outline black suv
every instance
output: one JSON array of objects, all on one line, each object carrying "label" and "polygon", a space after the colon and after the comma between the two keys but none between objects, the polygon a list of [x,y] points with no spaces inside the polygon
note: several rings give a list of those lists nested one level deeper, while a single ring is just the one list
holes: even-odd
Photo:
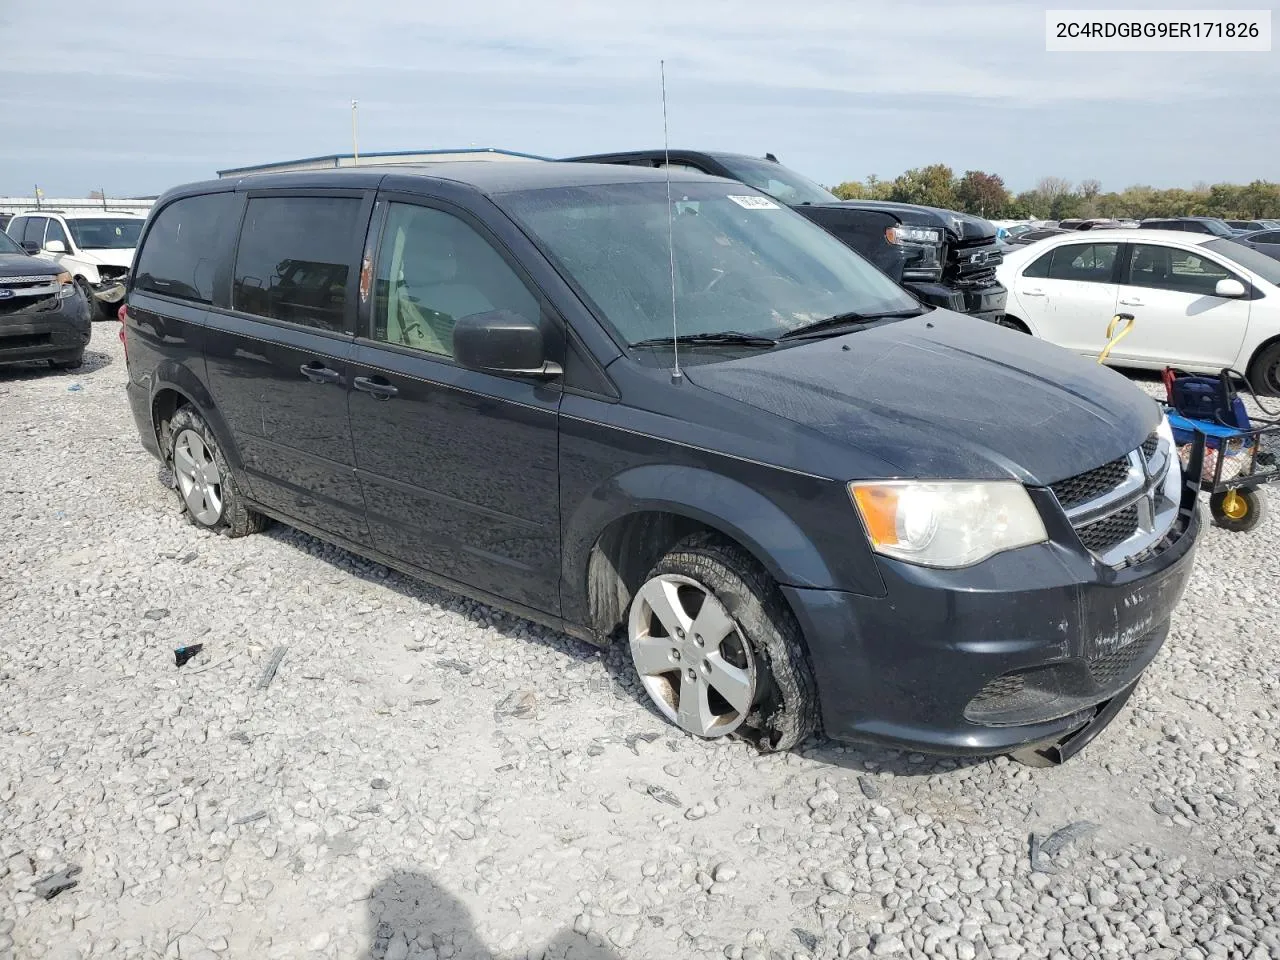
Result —
[{"label": "black suv", "polygon": [[0,232],[0,363],[45,360],[53,367],[65,369],[80,367],[91,332],[91,311],[88,301],[75,284],[72,276],[60,265],[32,256],[7,234]]},{"label": "black suv", "polygon": [[1004,258],[995,226],[986,220],[955,211],[895,202],[861,200],[843,201],[819,185],[782,165],[770,154],[763,159],[732,153],[682,150],[646,150],[568,158],[574,162],[608,163],[661,168],[668,162],[674,167],[738,180],[792,207],[864,256],[925,303],[999,323],[1005,312],[1008,291],[996,280],[996,269]]},{"label": "black suv", "polygon": [[144,447],[172,466],[183,509],[196,525],[237,537],[273,517],[389,565],[603,645],[620,628],[655,709],[688,732],[710,737],[737,732],[768,748],[789,748],[821,724],[829,735],[963,754],[1068,755],[1111,720],[1161,645],[1190,570],[1199,517],[1157,405],[1120,375],[1046,343],[918,303],[858,255],[788,208],[742,184],[674,171],[670,204],[663,171],[558,163],[442,163],[420,168],[356,168],[216,181],[172,190],[158,201],[146,225],[124,313],[130,401]]}]

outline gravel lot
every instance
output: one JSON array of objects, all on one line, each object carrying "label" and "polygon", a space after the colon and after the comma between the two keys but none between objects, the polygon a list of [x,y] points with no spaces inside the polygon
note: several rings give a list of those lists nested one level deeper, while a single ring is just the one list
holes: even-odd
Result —
[{"label": "gravel lot", "polygon": [[[1273,518],[1251,536],[1209,530],[1169,642],[1124,713],[1105,735],[1064,768],[1034,771],[1008,762],[945,761],[818,741],[797,755],[758,755],[742,742],[695,743],[660,721],[630,682],[628,660],[418,583],[284,527],[234,542],[189,527],[137,438],[122,390],[126,374],[115,323],[98,323],[85,369],[63,374],[37,366],[0,369],[0,958],[261,958],[772,957],[1275,957],[1280,955],[1280,681],[1274,652],[1280,629],[1280,524]],[[69,865],[79,866],[78,886],[45,900],[38,882]],[[173,649],[197,642],[204,651],[177,670]],[[259,688],[274,649],[287,647],[271,685]]]}]

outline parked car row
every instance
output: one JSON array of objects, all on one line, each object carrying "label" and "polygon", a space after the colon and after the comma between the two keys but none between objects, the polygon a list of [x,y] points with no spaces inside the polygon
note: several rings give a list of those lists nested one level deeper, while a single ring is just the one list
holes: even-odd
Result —
[{"label": "parked car row", "polygon": [[26,211],[15,216],[4,228],[5,232],[29,254],[60,266],[68,271],[88,302],[95,307],[96,319],[113,319],[124,294],[124,280],[129,269],[145,217],[132,212],[102,211],[65,211],[44,209]]},{"label": "parked car row", "polygon": [[1216,373],[1228,367],[1245,373],[1258,393],[1280,394],[1280,261],[1235,240],[1203,233],[1142,230],[1114,230],[1081,237],[1069,232],[1010,252],[1000,269],[1000,277],[1010,291],[1007,321],[1035,335],[1086,356],[1098,356],[1107,341],[1106,330],[1116,312],[1131,313],[1135,319],[1132,331],[1116,344],[1108,360],[1117,365],[1158,369],[1171,365],[1194,372]]},{"label": "parked car row", "polygon": [[[160,197],[145,227],[123,314],[130,403],[143,446],[172,467],[184,511],[195,526],[236,536],[255,532],[271,516],[389,565],[602,644],[620,629],[646,693],[667,720],[696,736],[746,735],[768,750],[791,747],[820,725],[831,736],[966,756],[1010,752],[1032,763],[1060,762],[1083,747],[1116,716],[1161,645],[1190,571],[1200,519],[1159,408],[1127,379],[1044,342],[923,303],[786,200],[787,172],[770,166],[769,189],[644,163],[543,163],[328,170],[191,184]],[[948,234],[935,258],[964,280]],[[888,207],[889,232],[927,228]],[[908,232],[891,242],[938,243]]]}]

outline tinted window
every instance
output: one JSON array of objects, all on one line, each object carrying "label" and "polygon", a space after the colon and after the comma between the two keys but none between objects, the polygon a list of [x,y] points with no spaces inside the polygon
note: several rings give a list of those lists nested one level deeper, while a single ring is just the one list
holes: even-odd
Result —
[{"label": "tinted window", "polygon": [[48,221],[44,241],[46,244],[51,240],[59,240],[70,250],[71,246],[60,222],[56,219],[50,218]]},{"label": "tinted window", "polygon": [[1152,244],[1136,244],[1131,247],[1129,284],[1202,296],[1213,296],[1218,281],[1235,277],[1219,264],[1192,251]]},{"label": "tinted window", "polygon": [[0,253],[13,254],[25,254],[25,252],[16,241],[15,241],[6,233],[0,231]]},{"label": "tinted window", "polygon": [[37,248],[42,244],[44,231],[47,223],[47,217],[31,217],[26,220],[24,232],[22,239],[24,244],[34,244]]},{"label": "tinted window", "polygon": [[442,211],[412,205],[392,203],[379,249],[374,303],[374,339],[451,357],[453,353],[453,327],[461,317],[497,310],[510,311],[533,320],[540,319],[539,303],[490,243],[463,221]]},{"label": "tinted window", "polygon": [[289,198],[257,198],[249,200],[240,238],[234,276],[233,301],[235,309],[265,317],[332,331],[342,331],[348,295],[350,265],[360,240],[358,224],[361,202],[353,198]]},{"label": "tinted window", "polygon": [[235,194],[221,193],[181,199],[165,207],[157,216],[138,255],[135,270],[137,288],[175,297],[205,302],[212,302],[215,269],[225,220],[237,209]]},{"label": "tinted window", "polygon": [[739,331],[773,337],[814,321],[849,312],[865,314],[919,310],[917,301],[829,233],[779,203],[731,183],[685,181],[673,186],[671,210],[663,182],[637,182],[524,191],[500,195],[496,201],[516,217],[627,342],[664,337],[672,331],[673,266],[677,320],[680,333]]},{"label": "tinted window", "polygon": [[1094,243],[1090,244],[1069,244],[1055,248],[1048,275],[1050,279],[1055,279],[1105,283],[1112,282],[1114,265],[1118,250],[1118,243]]},{"label": "tinted window", "polygon": [[1256,242],[1273,244],[1280,243],[1280,231],[1272,231],[1264,233],[1256,234],[1248,238],[1252,241]]},{"label": "tinted window", "polygon": [[824,188],[793,171],[773,161],[741,157],[720,156],[719,161],[734,177],[787,204],[820,203],[836,202],[838,198]]},{"label": "tinted window", "polygon": [[24,228],[24,218],[18,217],[16,218],[11,218],[4,229],[7,235],[17,241],[22,240],[22,232]]},{"label": "tinted window", "polygon": [[1049,251],[1038,258],[1022,272],[1024,277],[1037,278],[1048,278],[1050,265],[1053,258],[1054,251]]}]

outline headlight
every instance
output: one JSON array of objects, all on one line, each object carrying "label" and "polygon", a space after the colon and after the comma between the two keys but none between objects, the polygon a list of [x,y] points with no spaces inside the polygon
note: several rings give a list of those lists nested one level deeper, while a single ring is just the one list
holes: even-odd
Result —
[{"label": "headlight", "polygon": [[886,238],[889,243],[896,244],[939,244],[942,239],[941,231],[937,229],[902,225],[896,225],[886,229]]},{"label": "headlight", "polygon": [[854,482],[848,485],[873,549],[880,554],[923,566],[953,568],[969,566],[998,553],[1048,540],[1041,517],[1025,488],[1015,481],[944,481],[930,482],[902,481]]},{"label": "headlight", "polygon": [[75,289],[74,280],[69,272],[62,272],[56,276],[59,287],[57,295],[59,299],[64,299],[69,298],[74,295]]},{"label": "headlight", "polygon": [[1168,450],[1173,451],[1176,445],[1172,427],[1167,417],[1162,413],[1155,432],[1160,440],[1166,445]]}]

